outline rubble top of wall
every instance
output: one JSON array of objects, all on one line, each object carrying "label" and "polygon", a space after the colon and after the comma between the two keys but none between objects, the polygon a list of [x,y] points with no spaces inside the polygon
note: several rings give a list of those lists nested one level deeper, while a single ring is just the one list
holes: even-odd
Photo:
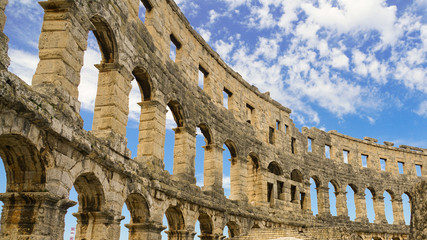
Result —
[{"label": "rubble top of wall", "polygon": [[326,133],[333,135],[344,138],[348,140],[357,142],[359,143],[372,145],[377,147],[386,148],[391,150],[407,152],[418,154],[427,155],[427,149],[426,149],[415,147],[405,145],[401,145],[398,147],[394,147],[394,143],[386,141],[384,141],[384,144],[379,144],[377,139],[376,139],[369,137],[364,137],[364,139],[363,140],[340,133],[335,130],[331,130]]}]

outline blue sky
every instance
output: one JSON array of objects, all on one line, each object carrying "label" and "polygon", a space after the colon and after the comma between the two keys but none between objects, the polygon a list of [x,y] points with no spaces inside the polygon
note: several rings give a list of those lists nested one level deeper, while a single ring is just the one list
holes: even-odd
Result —
[{"label": "blue sky", "polygon": [[[178,4],[192,25],[221,56],[224,61],[243,76],[245,80],[259,88],[262,92],[269,91],[274,99],[293,110],[292,117],[298,128],[303,126],[316,127],[329,131],[335,129],[342,133],[358,138],[369,136],[384,141],[427,148],[427,49],[427,0],[396,0],[390,1],[378,0],[227,0],[177,0]],[[10,39],[9,52],[12,62],[9,69],[29,84],[38,62],[38,41],[43,15],[42,9],[34,0],[9,0],[5,32]],[[93,66],[101,61],[96,41],[91,34],[85,56],[85,65],[82,70],[79,99],[82,103],[82,115],[85,121],[85,129],[90,130],[93,112],[98,72]],[[137,103],[141,98],[134,80],[130,100],[130,114],[128,130],[129,147],[135,156],[139,110]],[[172,171],[173,132],[168,129],[166,143],[166,170]],[[202,160],[197,160],[196,167],[197,182],[202,183]],[[201,159],[203,139],[200,135],[197,139],[197,159]],[[224,167],[225,179],[229,181],[229,167]],[[173,128],[173,120],[169,114],[167,126]],[[225,185],[226,193],[229,187]]]}]

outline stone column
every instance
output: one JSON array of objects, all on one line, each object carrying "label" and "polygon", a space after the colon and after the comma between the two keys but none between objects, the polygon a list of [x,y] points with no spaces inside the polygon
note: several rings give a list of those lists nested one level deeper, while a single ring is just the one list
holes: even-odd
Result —
[{"label": "stone column", "polygon": [[[87,43],[88,31],[92,26],[91,22],[87,19],[80,22],[74,17],[75,11],[74,1],[44,1],[39,3],[44,9],[45,13],[39,43],[39,56],[40,60],[32,80],[33,89],[49,97],[55,104],[66,103],[75,112],[79,119],[80,105],[78,98],[78,86],[80,82],[80,71],[83,65],[84,52],[87,47]],[[88,24],[85,28],[80,24]]]},{"label": "stone column", "polygon": [[161,224],[163,223],[151,222],[147,222],[145,223],[141,223],[125,224],[125,225],[129,230],[129,240],[162,240],[162,237],[161,232],[167,228]]},{"label": "stone column", "polygon": [[303,207],[304,213],[309,214],[307,215],[312,215],[313,213],[311,207],[311,201],[310,186],[310,182],[307,182],[305,185],[305,198],[303,203]]},{"label": "stone column", "polygon": [[321,216],[330,216],[331,214],[330,210],[329,193],[329,188],[320,186],[316,188],[318,197],[317,201],[318,203],[318,215]]},{"label": "stone column", "polygon": [[8,0],[2,0],[4,1],[0,1],[0,70],[6,70],[10,63],[10,60],[7,53],[8,51],[8,38],[3,32],[6,20],[5,9],[8,2]]},{"label": "stone column", "polygon": [[128,73],[119,65],[112,63],[104,63],[96,65],[99,70],[97,96],[96,94],[93,122],[92,131],[95,136],[104,138],[109,137],[111,133],[117,134],[124,140],[126,136],[126,128],[128,120],[129,108],[129,94],[132,87],[131,84],[132,75]]},{"label": "stone column", "polygon": [[373,200],[375,216],[375,223],[382,224],[387,224],[387,221],[385,215],[385,210],[384,197],[382,196],[376,196]]},{"label": "stone column", "polygon": [[104,239],[119,240],[120,236],[120,221],[124,219],[124,217],[115,217],[114,213],[110,211],[99,211],[95,212],[84,212],[72,213],[77,218],[76,235],[76,240],[81,240],[85,239],[89,240],[102,240]]},{"label": "stone column", "polygon": [[195,165],[196,143],[196,132],[186,127],[178,127],[174,129],[175,133],[174,160],[173,169],[173,175],[180,180],[188,181],[189,183],[196,184],[195,171]]},{"label": "stone column", "polygon": [[341,192],[335,192],[336,200],[337,216],[347,217],[348,219],[347,199],[346,196],[346,192],[345,192],[339,191]]},{"label": "stone column", "polygon": [[403,211],[403,207],[402,198],[398,197],[396,197],[392,200],[393,216],[393,220],[394,218],[393,224],[400,225],[405,225],[404,215]]},{"label": "stone column", "polygon": [[184,230],[171,230],[166,232],[168,235],[168,240],[193,240],[195,235],[196,235],[196,232]]},{"label": "stone column", "polygon": [[365,193],[361,192],[362,193],[355,193],[354,196],[356,211],[356,217],[355,221],[360,222],[369,222],[368,218],[367,217],[366,201],[365,197]]},{"label": "stone column", "polygon": [[222,154],[224,150],[221,146],[214,144],[211,144],[204,146],[205,150],[204,157],[204,182],[203,191],[211,191],[216,192],[220,194],[224,194],[224,190],[222,185],[223,171],[223,158]]},{"label": "stone column", "polygon": [[[243,158],[231,158],[230,161],[231,161],[230,176],[230,199],[233,200],[238,200],[246,202],[248,201],[248,197],[246,195],[245,191],[246,187],[247,165],[247,159]],[[276,188],[274,188],[274,191],[276,191]]]},{"label": "stone column", "polygon": [[0,239],[14,239],[18,240],[31,239],[39,239],[50,240],[63,239],[64,225],[64,219],[68,208],[75,205],[76,202],[58,197],[48,192],[30,192],[26,193],[23,192],[19,193],[0,193],[0,200],[4,203],[1,218],[1,226]]},{"label": "stone column", "polygon": [[143,162],[152,161],[152,164],[159,167],[163,170],[164,168],[164,148],[166,129],[166,106],[157,101],[151,100],[153,101],[146,101],[138,103],[141,107],[140,123],[139,128],[139,132],[137,152],[137,162]]}]

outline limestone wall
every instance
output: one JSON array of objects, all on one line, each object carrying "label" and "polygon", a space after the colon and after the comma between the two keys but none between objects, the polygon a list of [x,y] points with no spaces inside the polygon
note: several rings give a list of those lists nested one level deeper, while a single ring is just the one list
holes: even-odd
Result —
[{"label": "limestone wall", "polygon": [[[327,133],[315,128],[298,130],[290,118],[291,111],[244,81],[240,75],[229,68],[194,30],[172,0],[142,0],[147,10],[144,22],[138,18],[139,0],[79,1],[48,0],[40,3],[45,12],[40,41],[39,63],[31,87],[8,71],[2,71],[0,77],[0,154],[5,164],[7,179],[7,192],[0,195],[0,199],[5,203],[2,214],[0,239],[61,239],[63,232],[63,221],[66,209],[76,203],[68,200],[69,191],[74,185],[79,195],[79,203],[77,239],[117,239],[122,207],[125,202],[133,216],[129,225],[131,239],[160,239],[164,214],[169,219],[169,239],[193,239],[196,220],[201,223],[203,239],[221,239],[224,227],[228,226],[231,237],[249,236],[252,228],[274,232],[289,226],[293,229],[304,228],[313,236],[321,228],[325,237],[340,233],[352,234],[356,232],[366,238],[392,236],[396,239],[406,239],[410,229],[404,225],[401,194],[405,193],[412,197],[411,187],[426,177],[427,154],[425,149],[377,144],[373,139],[360,140],[331,131]],[[99,71],[92,132],[82,130],[78,87],[81,81],[80,74],[89,31],[94,32],[101,49],[102,61],[97,67]],[[137,157],[133,159],[127,146],[126,129],[128,120],[131,81],[138,81],[142,95]],[[166,109],[167,105],[173,113],[176,121],[173,173],[164,170],[164,152]],[[204,167],[204,185],[200,188],[195,183],[196,128],[200,129],[206,140]],[[224,198],[222,162],[223,143],[231,151],[231,197]],[[366,188],[373,192],[376,217],[375,223],[368,223],[364,193]],[[351,186],[355,192],[356,221],[350,221],[347,212],[346,186]],[[387,224],[385,220],[383,194],[386,190],[393,198],[394,224]],[[313,217],[310,204],[310,177],[316,181],[319,214]],[[330,214],[328,182],[334,183],[337,202],[337,217]],[[175,62],[169,58],[170,42],[178,46]],[[198,72],[201,68],[206,76],[202,89],[198,85]],[[424,166],[422,178],[415,175],[415,164]],[[369,156],[367,167],[361,166],[361,154]],[[398,174],[397,161],[405,164],[404,174]],[[228,108],[223,105],[223,91],[229,95]],[[386,171],[380,170],[380,158],[386,159]],[[325,145],[330,146],[330,158],[325,157]],[[348,151],[348,164],[343,161],[343,150]],[[312,152],[308,151],[308,138],[312,139]],[[332,228],[337,225],[347,226],[339,231]],[[6,40],[1,42],[2,49],[7,49]]]}]

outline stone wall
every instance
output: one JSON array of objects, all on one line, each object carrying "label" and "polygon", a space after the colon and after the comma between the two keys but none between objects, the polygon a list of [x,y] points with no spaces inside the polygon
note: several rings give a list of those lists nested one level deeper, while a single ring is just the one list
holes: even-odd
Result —
[{"label": "stone wall", "polygon": [[[168,239],[194,239],[196,220],[200,222],[202,239],[221,239],[225,225],[229,228],[231,238],[250,236],[259,229],[275,236],[297,233],[300,238],[332,239],[357,234],[365,239],[407,239],[409,228],[403,221],[402,193],[412,197],[412,186],[426,177],[427,150],[408,146],[394,147],[391,143],[379,144],[373,138],[357,139],[333,131],[325,132],[315,128],[298,130],[290,117],[291,111],[246,82],[223,61],[192,28],[175,3],[170,0],[142,0],[147,10],[144,22],[138,18],[140,0],[79,1],[48,0],[40,3],[45,12],[40,39],[40,61],[30,87],[10,72],[2,71],[0,75],[0,155],[4,162],[7,178],[7,192],[0,195],[3,204],[0,239],[62,239],[64,218],[67,209],[77,203],[68,200],[70,189],[74,186],[79,196],[77,239],[118,239],[122,208],[125,202],[132,214],[128,227],[131,239],[160,239],[165,214],[169,222]],[[100,46],[102,61],[97,66],[99,73],[92,131],[84,131],[80,111],[79,92],[80,74],[89,31],[93,31]],[[129,110],[129,96],[131,81],[137,81],[142,95],[137,157],[133,159],[127,146],[126,132]],[[174,154],[173,173],[164,170],[164,152],[166,107],[170,108],[176,121],[175,140]],[[195,148],[197,127],[206,139],[204,163],[204,186],[195,185]],[[226,199],[222,185],[224,143],[231,153],[231,195]],[[356,221],[350,221],[347,211],[346,186],[351,186],[355,193]],[[394,224],[385,222],[383,194],[386,190],[392,196]],[[374,224],[367,221],[365,188],[373,193],[376,218]],[[310,203],[310,177],[316,181],[319,215],[313,216]],[[337,202],[337,217],[330,214],[328,182],[334,185]],[[176,60],[169,59],[170,43],[177,45]],[[424,166],[422,178],[415,175],[415,165]],[[198,86],[198,70],[205,74],[203,87]],[[397,169],[398,161],[405,165],[405,171],[401,175]],[[380,167],[380,159],[385,159],[387,164],[384,172]],[[367,167],[361,165],[361,155],[367,156]],[[227,107],[223,102],[223,92],[229,95]],[[1,49],[7,49],[6,40],[1,42]],[[346,226],[337,230],[336,225]]]},{"label": "stone wall", "polygon": [[426,222],[427,216],[427,182],[423,181],[414,186],[413,190],[412,207],[411,211],[412,215],[411,220],[411,232],[410,239],[417,240],[427,239],[427,220]]}]

